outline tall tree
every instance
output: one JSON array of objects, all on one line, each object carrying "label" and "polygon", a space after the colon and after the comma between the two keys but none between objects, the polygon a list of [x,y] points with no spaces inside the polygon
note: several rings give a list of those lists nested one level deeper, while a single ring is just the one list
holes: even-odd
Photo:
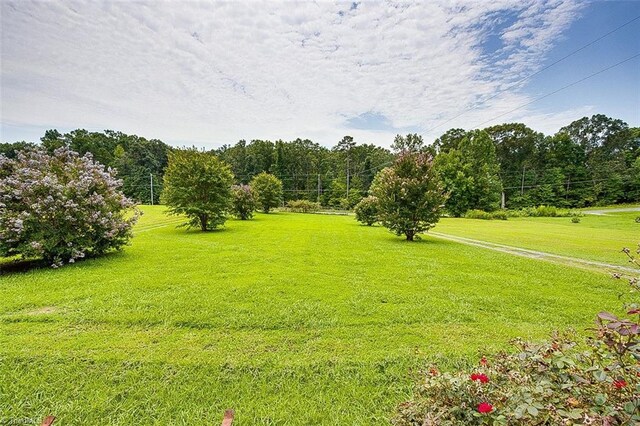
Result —
[{"label": "tall tree", "polygon": [[495,153],[495,146],[485,131],[470,131],[460,142],[457,148],[439,154],[436,160],[436,167],[446,189],[450,195],[446,203],[446,208],[453,216],[460,216],[470,209],[478,209],[489,211],[499,208],[502,186],[498,175],[499,167]]}]

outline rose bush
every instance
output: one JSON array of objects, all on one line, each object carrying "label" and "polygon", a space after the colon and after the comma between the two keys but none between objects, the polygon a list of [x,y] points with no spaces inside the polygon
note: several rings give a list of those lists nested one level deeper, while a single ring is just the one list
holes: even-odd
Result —
[{"label": "rose bush", "polygon": [[14,160],[0,155],[0,256],[16,256],[43,259],[55,267],[89,256],[99,255],[111,250],[117,250],[127,244],[132,235],[132,228],[138,217],[138,212],[133,202],[122,194],[119,189],[121,182],[115,178],[115,172],[94,161],[89,153],[82,157],[67,148],[59,148],[51,155],[37,149],[20,152]]},{"label": "rose bush", "polygon": [[[501,352],[487,360],[483,357],[474,372],[441,373],[434,367],[429,368],[418,385],[413,399],[400,405],[393,421],[394,425],[567,425],[582,424],[605,425],[640,425],[640,307],[637,296],[640,285],[638,278],[629,278],[631,300],[624,305],[625,316],[617,316],[607,312],[598,313],[592,337],[581,339],[573,332],[555,333],[549,341],[540,344],[528,343],[521,340],[513,341],[515,352]],[[632,264],[638,265],[637,259],[629,249],[623,249]],[[615,278],[622,279],[621,274],[614,274]]]}]

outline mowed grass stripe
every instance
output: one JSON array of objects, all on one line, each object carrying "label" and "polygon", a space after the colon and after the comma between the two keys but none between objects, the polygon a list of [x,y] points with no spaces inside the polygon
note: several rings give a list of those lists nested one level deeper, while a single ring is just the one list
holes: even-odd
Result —
[{"label": "mowed grass stripe", "polygon": [[618,212],[605,215],[586,215],[580,218],[580,223],[572,223],[569,217],[549,218],[510,218],[506,221],[497,220],[489,221],[485,220],[453,218],[443,218],[433,230],[444,234],[535,250],[571,257],[614,264],[625,265],[627,259],[620,253],[623,247],[634,248],[640,241],[640,224],[635,221],[636,217],[640,216],[639,212]]}]

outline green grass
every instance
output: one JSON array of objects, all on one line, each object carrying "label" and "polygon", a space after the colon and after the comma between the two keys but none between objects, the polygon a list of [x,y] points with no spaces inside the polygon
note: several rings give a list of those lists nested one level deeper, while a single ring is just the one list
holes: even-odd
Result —
[{"label": "green grass", "polygon": [[572,223],[570,217],[550,218],[509,218],[508,221],[443,218],[433,231],[474,239],[590,260],[607,262],[618,265],[624,265],[625,257],[620,253],[623,247],[633,248],[640,240],[640,223],[635,223],[635,218],[640,216],[640,212],[626,212],[622,213],[609,213],[605,215],[586,215],[580,218],[580,223]]},{"label": "green grass", "polygon": [[[434,361],[447,368],[476,361],[478,352],[507,347],[509,338],[543,339],[551,330],[573,327],[583,331],[600,309],[618,309],[617,295],[626,285],[600,274],[481,249],[429,237],[410,244],[380,228],[360,226],[352,217],[278,213],[258,216],[252,221],[230,220],[224,230],[206,233],[163,226],[176,221],[162,216],[162,207],[146,207],[132,245],[121,252],[57,269],[43,269],[0,276],[0,419],[19,418],[41,419],[45,414],[57,414],[60,424],[203,424],[219,422],[224,408],[235,408],[238,424],[385,424],[397,404],[410,396],[416,369]],[[480,226],[492,226],[482,221],[464,221]]]}]

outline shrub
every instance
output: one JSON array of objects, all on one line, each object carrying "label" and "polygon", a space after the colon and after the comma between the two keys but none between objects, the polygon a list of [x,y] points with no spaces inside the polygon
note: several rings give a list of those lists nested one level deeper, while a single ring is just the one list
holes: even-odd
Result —
[{"label": "shrub", "polygon": [[[423,379],[416,389],[413,399],[400,405],[393,421],[394,425],[501,425],[514,424],[547,425],[579,424],[622,425],[640,424],[640,306],[636,297],[640,284],[636,277],[629,280],[633,299],[624,306],[628,318],[619,317],[607,312],[597,314],[595,334],[583,342],[572,332],[554,335],[550,341],[540,344],[526,343],[520,340],[513,341],[516,353],[502,352],[488,359],[483,357],[478,367],[466,372],[440,373],[434,366],[422,375]],[[629,249],[623,249],[631,262],[638,267],[638,262]]]},{"label": "shrub", "polygon": [[198,227],[203,231],[212,230],[225,223],[227,214],[232,204],[231,186],[233,182],[233,175],[229,166],[210,153],[191,148],[175,150],[169,154],[168,165],[165,172],[163,189],[161,200],[169,207],[168,212],[175,215],[187,215],[188,221],[182,226]]},{"label": "shrub", "polygon": [[278,206],[282,199],[283,186],[281,181],[276,176],[263,172],[255,176],[254,176],[250,183],[250,186],[256,197],[256,198],[264,213],[268,213],[273,208]]},{"label": "shrub", "polygon": [[638,223],[640,223],[640,216],[639,216],[635,218],[635,222]]},{"label": "shrub", "polygon": [[81,156],[66,148],[58,148],[50,155],[41,150],[29,150],[18,153],[14,160],[0,155],[0,256],[20,255],[24,258],[39,258],[51,263],[54,268],[88,256],[96,256],[111,250],[118,250],[128,243],[132,235],[132,227],[140,214],[132,201],[124,196],[119,189],[121,182],[115,178],[115,173],[93,160],[91,154]]},{"label": "shrub", "polygon": [[319,203],[306,200],[292,200],[287,203],[288,208],[293,212],[304,213],[313,213],[319,211],[321,207]]},{"label": "shrub", "polygon": [[492,218],[498,220],[508,220],[508,216],[506,212],[502,210],[498,210],[498,211],[491,212]]},{"label": "shrub", "polygon": [[506,212],[509,217],[570,217],[577,216],[575,217],[583,216],[583,213],[574,210],[566,209],[562,209],[551,206],[542,205],[535,207],[528,207],[518,210],[507,210]]},{"label": "shrub", "polygon": [[258,206],[251,188],[247,185],[232,185],[233,206],[232,207],[234,215],[241,220],[251,219],[253,217],[253,213]]},{"label": "shrub", "polygon": [[378,199],[374,196],[369,196],[364,198],[356,205],[354,209],[356,220],[368,226],[371,226],[378,221]]},{"label": "shrub", "polygon": [[571,218],[571,222],[574,223],[580,223],[581,221],[580,217],[576,216],[574,216]]},{"label": "shrub", "polygon": [[503,211],[487,212],[480,210],[470,210],[465,213],[464,217],[471,219],[494,220],[494,219],[501,220],[507,220],[508,218],[507,213]]}]

